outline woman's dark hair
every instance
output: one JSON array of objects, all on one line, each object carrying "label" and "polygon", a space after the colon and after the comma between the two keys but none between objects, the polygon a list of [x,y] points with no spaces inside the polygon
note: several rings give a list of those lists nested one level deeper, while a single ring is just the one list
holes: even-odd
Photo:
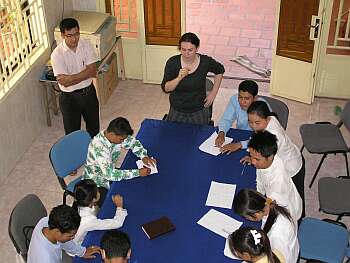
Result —
[{"label": "woman's dark hair", "polygon": [[267,257],[269,263],[280,263],[280,261],[276,255],[272,251],[271,247],[270,242],[266,233],[262,230],[251,227],[241,227],[241,228],[232,233],[229,237],[229,248],[234,255],[238,251],[240,254],[247,253],[251,256],[255,257],[262,256],[264,253]]},{"label": "woman's dark hair", "polygon": [[181,47],[181,43],[184,42],[188,42],[196,46],[196,48],[198,48],[200,44],[200,41],[196,34],[192,33],[193,32],[189,32],[184,34],[183,34],[180,39],[179,42],[179,50]]},{"label": "woman's dark hair", "polygon": [[[249,216],[254,217],[255,213],[262,212],[264,208],[267,204],[267,198],[258,192],[254,190],[250,189],[243,189],[238,192],[239,193],[235,196],[233,204],[234,212],[241,216],[245,217]],[[279,215],[286,217],[289,221],[293,223],[292,217],[286,208],[280,206],[273,201],[270,205],[270,211],[267,219],[263,229],[267,234],[271,228]]]},{"label": "woman's dark hair", "polygon": [[75,185],[74,190],[75,200],[73,204],[73,208],[83,207],[87,207],[92,203],[93,199],[97,197],[98,188],[96,184],[93,180],[89,179],[84,179],[86,180],[82,180]]},{"label": "woman's dark hair", "polygon": [[253,101],[247,110],[247,113],[250,114],[255,114],[261,118],[265,119],[270,116],[272,115],[272,113],[267,105],[264,101]]}]

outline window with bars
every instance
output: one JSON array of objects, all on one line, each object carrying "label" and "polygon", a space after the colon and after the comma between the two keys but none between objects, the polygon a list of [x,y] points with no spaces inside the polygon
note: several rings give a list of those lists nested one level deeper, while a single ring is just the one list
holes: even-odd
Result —
[{"label": "window with bars", "polygon": [[44,16],[44,8],[41,0],[0,0],[0,98],[4,95],[35,61],[44,51],[48,46],[47,34]]},{"label": "window with bars", "polygon": [[328,37],[327,54],[344,55],[350,55],[350,21],[349,17],[350,11],[350,0],[334,0],[333,3],[331,16],[330,21],[329,33]]},{"label": "window with bars", "polygon": [[137,38],[137,5],[136,0],[111,0],[113,4],[113,14],[116,18],[117,19],[116,28],[118,33],[125,37]]}]

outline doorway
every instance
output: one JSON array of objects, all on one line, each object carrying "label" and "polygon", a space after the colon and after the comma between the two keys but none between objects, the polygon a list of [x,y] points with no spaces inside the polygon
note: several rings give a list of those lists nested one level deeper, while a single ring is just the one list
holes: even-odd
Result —
[{"label": "doorway", "polygon": [[241,79],[247,78],[268,81],[255,73],[230,60],[238,56],[245,55],[254,63],[258,66],[267,69],[271,69],[274,32],[275,28],[276,0],[261,0],[257,1],[251,0],[186,0],[186,31],[196,33],[199,37],[201,41],[199,52],[213,57],[224,64],[226,70],[225,77]]}]

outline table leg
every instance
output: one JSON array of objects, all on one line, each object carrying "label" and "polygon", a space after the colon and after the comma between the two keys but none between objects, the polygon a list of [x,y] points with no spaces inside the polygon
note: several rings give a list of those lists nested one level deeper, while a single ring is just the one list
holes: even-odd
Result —
[{"label": "table leg", "polygon": [[118,47],[118,51],[120,62],[121,72],[122,80],[125,80],[126,79],[125,74],[125,68],[124,59],[122,43],[122,39],[120,37],[117,41]]},{"label": "table leg", "polygon": [[53,111],[55,115],[58,115],[58,111],[57,98],[57,94],[54,88],[55,83],[51,83],[51,87],[50,91],[51,95],[51,102],[53,107]]},{"label": "table leg", "polygon": [[47,125],[50,126],[51,126],[51,119],[49,105],[49,101],[47,88],[45,83],[43,83],[43,99],[44,105],[46,116]]}]

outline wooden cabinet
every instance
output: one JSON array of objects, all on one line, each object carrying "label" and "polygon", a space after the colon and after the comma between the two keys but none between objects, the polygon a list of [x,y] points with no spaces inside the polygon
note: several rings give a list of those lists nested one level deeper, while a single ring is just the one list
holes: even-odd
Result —
[{"label": "wooden cabinet", "polygon": [[106,104],[109,98],[117,86],[118,82],[118,78],[117,59],[115,53],[113,53],[107,61],[106,63],[108,67],[107,71],[100,74],[99,73],[96,79],[96,85],[95,85],[98,98],[101,105],[102,105]]}]

